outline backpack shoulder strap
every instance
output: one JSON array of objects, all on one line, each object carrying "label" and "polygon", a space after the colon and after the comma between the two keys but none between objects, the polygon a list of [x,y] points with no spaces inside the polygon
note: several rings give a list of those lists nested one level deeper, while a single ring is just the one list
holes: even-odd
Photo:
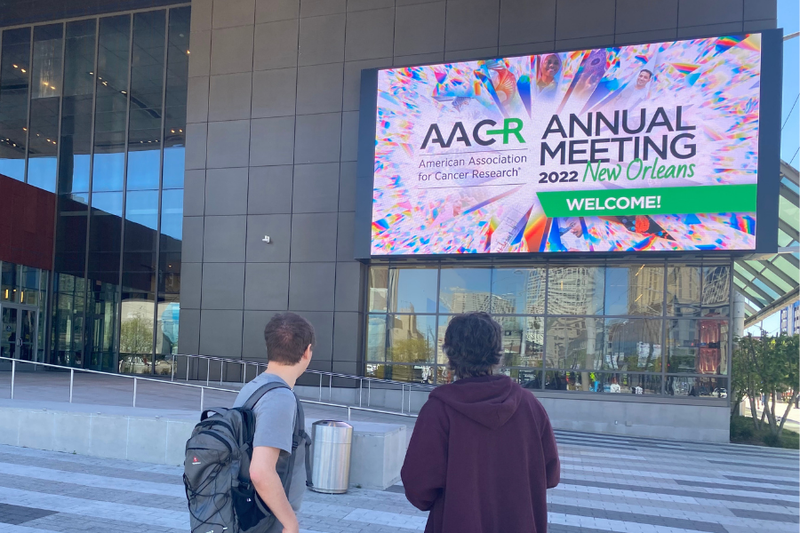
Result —
[{"label": "backpack shoulder strap", "polygon": [[305,424],[304,411],[300,400],[296,396],[297,408],[297,412],[293,437],[293,453],[296,453],[301,443],[304,443],[305,464],[306,476],[306,487],[313,487],[312,476],[312,466],[310,449],[311,445],[311,439],[305,430]]},{"label": "backpack shoulder strap", "polygon": [[242,407],[244,409],[252,410],[260,399],[268,392],[275,389],[280,388],[284,388],[289,389],[288,385],[278,382],[272,382],[261,386],[255,391],[245,403]]}]

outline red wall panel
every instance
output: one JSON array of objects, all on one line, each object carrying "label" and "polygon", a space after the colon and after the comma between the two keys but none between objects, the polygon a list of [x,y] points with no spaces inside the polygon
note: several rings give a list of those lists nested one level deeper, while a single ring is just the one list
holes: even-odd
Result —
[{"label": "red wall panel", "polygon": [[55,203],[57,197],[51,193],[23,183],[0,174],[0,260],[48,270],[52,270],[53,256]]}]

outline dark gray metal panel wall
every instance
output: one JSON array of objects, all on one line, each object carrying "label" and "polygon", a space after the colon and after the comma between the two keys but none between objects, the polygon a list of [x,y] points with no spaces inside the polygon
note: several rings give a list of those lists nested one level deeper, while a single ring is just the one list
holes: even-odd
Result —
[{"label": "dark gray metal panel wall", "polygon": [[[263,326],[273,313],[289,309],[308,317],[316,327],[319,340],[313,365],[322,369],[355,374],[362,335],[364,268],[353,260],[353,240],[360,75],[361,69],[579,48],[775,28],[776,0],[220,0],[193,0],[187,138],[181,328],[181,352],[264,360]],[[261,241],[268,234],[271,244]]]}]

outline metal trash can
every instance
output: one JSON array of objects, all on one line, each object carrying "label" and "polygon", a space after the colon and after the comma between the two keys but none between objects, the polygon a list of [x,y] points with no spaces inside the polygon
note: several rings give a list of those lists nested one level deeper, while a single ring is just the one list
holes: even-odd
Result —
[{"label": "metal trash can", "polygon": [[349,484],[352,435],[352,426],[344,422],[332,420],[320,420],[312,424],[312,440],[313,444],[312,467],[312,490],[323,493],[336,494],[347,492]]}]

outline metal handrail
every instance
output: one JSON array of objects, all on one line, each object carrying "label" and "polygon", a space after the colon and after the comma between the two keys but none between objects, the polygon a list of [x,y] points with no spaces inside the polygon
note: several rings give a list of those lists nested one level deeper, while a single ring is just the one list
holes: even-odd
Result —
[{"label": "metal handrail", "polygon": [[[367,406],[371,407],[372,389],[372,384],[375,383],[392,386],[399,386],[401,394],[400,403],[400,414],[410,414],[412,410],[412,393],[416,391],[429,392],[435,388],[433,385],[403,382],[365,376],[359,376],[311,369],[307,369],[305,373],[319,375],[319,387],[318,402],[322,401],[324,381],[324,377],[328,376],[328,399],[332,399],[332,382],[334,378],[347,379],[357,381],[359,390],[358,403],[359,408],[363,407],[364,400],[363,396],[364,382],[367,382]],[[258,362],[192,354],[171,354],[172,360],[171,381],[175,379],[176,360],[179,356],[187,359],[185,380],[189,381],[189,361],[193,359],[206,360],[206,384],[210,384],[211,361],[220,362],[220,375],[219,382],[222,386],[224,375],[223,369],[225,364],[239,364],[243,385],[246,381],[247,366],[256,366],[256,376],[262,366],[266,369],[267,364]]]},{"label": "metal handrail", "polygon": [[[203,412],[205,405],[205,389],[238,394],[239,390],[233,389],[187,383],[172,380],[168,381],[152,377],[144,377],[134,376],[118,373],[100,371],[89,369],[70,367],[42,362],[17,359],[6,357],[0,357],[0,361],[7,361],[11,363],[10,399],[14,399],[17,363],[26,364],[67,371],[70,373],[69,388],[69,403],[73,403],[74,379],[75,372],[79,372],[116,377],[133,380],[132,401],[132,407],[136,407],[138,388],[138,381],[144,381],[200,389],[200,412]],[[302,403],[342,408],[347,409],[347,419],[351,420],[351,410],[370,412],[415,418],[416,414],[410,412],[411,408],[410,391],[409,392],[409,412],[404,412],[405,395],[401,403],[401,412],[361,406],[361,396],[359,396],[359,406],[355,406],[321,401],[321,390],[319,401],[298,398]],[[349,378],[361,380],[365,378],[343,374],[328,373],[332,382],[333,377]],[[322,384],[323,371],[313,371],[313,373],[320,373],[320,384]],[[226,360],[222,361],[237,362],[234,360]]]}]

